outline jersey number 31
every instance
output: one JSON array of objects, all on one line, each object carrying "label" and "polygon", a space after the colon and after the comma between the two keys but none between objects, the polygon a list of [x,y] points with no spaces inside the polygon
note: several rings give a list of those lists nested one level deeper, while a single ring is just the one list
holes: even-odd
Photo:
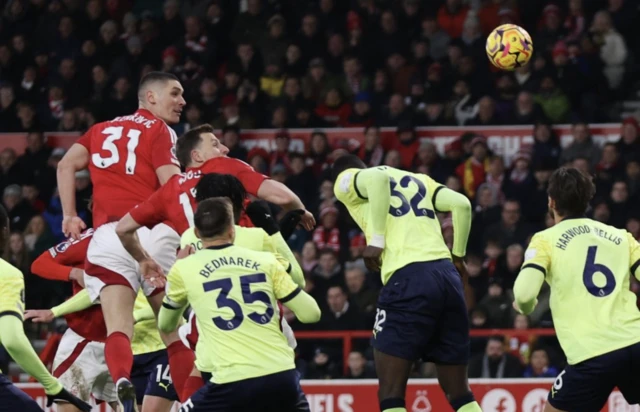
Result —
[{"label": "jersey number 31", "polygon": [[[109,157],[102,157],[100,153],[94,153],[92,156],[92,162],[97,168],[105,169],[120,162],[120,154],[115,142],[123,137],[123,126],[114,126],[103,129],[102,134],[108,135],[102,145],[102,150],[110,153]],[[135,151],[139,143],[139,138],[141,134],[141,130],[131,129],[125,134],[129,140],[127,144],[127,157],[125,163],[125,168],[126,174],[133,175],[135,171],[137,159]]]}]

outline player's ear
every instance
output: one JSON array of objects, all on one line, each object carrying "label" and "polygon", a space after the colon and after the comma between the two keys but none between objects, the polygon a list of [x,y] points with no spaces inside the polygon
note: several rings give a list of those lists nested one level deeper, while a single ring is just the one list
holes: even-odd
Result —
[{"label": "player's ear", "polygon": [[551,210],[555,209],[556,205],[554,200],[550,197],[548,197],[548,209]]},{"label": "player's ear", "polygon": [[149,89],[145,93],[147,101],[151,104],[156,104],[156,96],[154,91]]}]

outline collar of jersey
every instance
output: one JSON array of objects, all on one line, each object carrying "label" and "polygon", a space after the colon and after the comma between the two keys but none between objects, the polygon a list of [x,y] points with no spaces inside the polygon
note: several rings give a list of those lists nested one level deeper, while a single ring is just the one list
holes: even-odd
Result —
[{"label": "collar of jersey", "polygon": [[575,215],[571,216],[568,216],[561,220],[564,221],[568,220],[579,219],[586,218],[586,215]]},{"label": "collar of jersey", "polygon": [[228,244],[224,244],[215,246],[210,246],[205,249],[214,250],[223,249],[229,247],[233,245],[234,244],[229,243]]}]

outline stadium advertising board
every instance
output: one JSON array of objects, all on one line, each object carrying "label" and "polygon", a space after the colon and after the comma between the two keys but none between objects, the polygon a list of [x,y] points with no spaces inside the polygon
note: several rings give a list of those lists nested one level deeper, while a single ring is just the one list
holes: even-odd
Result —
[{"label": "stadium advertising board", "polygon": [[[553,379],[471,379],[471,386],[476,398],[484,412],[542,412],[549,389],[553,383]],[[377,380],[327,380],[325,381],[303,381],[302,386],[307,396],[312,412],[369,412],[378,410],[377,391]],[[451,410],[449,405],[436,380],[410,380],[407,389],[407,412],[438,412]],[[640,405],[629,406],[619,391],[611,394],[605,407],[601,412],[640,412]],[[46,412],[52,412],[56,409],[45,409],[46,397],[40,384],[22,384],[18,386],[35,399]],[[110,409],[104,405],[94,408],[94,412],[105,412]]]},{"label": "stadium advertising board", "polygon": [[[485,126],[481,127],[422,127],[415,129],[421,140],[433,142],[442,154],[446,145],[466,132],[473,132],[487,137],[489,146],[496,154],[503,155],[508,162],[520,149],[533,144],[533,126]],[[335,128],[325,130],[333,148],[343,147],[353,149],[363,142],[364,136],[362,128]],[[261,147],[268,150],[275,148],[274,137],[277,130],[260,129],[242,131],[242,139],[246,148]],[[620,124],[595,124],[590,126],[591,134],[600,145],[606,141],[618,141],[620,134]],[[288,129],[291,138],[290,150],[296,152],[305,152],[309,145],[311,129]],[[0,150],[11,146],[21,155],[26,146],[26,139],[24,134],[0,134]],[[48,139],[48,145],[68,148],[76,141],[79,135],[75,133],[50,132],[46,134]],[[569,144],[572,139],[570,125],[558,125],[553,128],[561,140],[563,147]],[[387,150],[393,145],[395,134],[395,128],[382,128],[382,135],[383,145]]]}]

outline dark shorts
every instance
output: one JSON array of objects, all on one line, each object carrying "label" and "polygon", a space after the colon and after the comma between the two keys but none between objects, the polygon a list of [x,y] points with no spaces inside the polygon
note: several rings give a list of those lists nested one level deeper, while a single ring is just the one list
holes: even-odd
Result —
[{"label": "dark shorts", "polygon": [[134,356],[134,361],[131,376],[131,381],[134,385],[136,389],[137,404],[141,404],[145,395],[161,397],[173,401],[178,401],[178,397],[171,379],[168,358],[166,350],[137,355]]},{"label": "dark shorts", "polygon": [[274,374],[225,384],[216,384],[209,382],[182,405],[180,412],[275,412],[295,412],[309,410],[305,399],[306,409],[300,409],[300,396],[302,392],[299,382],[298,374],[294,369]]},{"label": "dark shorts", "polygon": [[0,374],[0,411],[42,412],[42,408],[38,406],[34,400],[25,393],[16,387],[4,374]]},{"label": "dark shorts", "polygon": [[640,342],[627,347],[595,357],[574,365],[569,365],[558,376],[552,387],[547,400],[554,408],[569,412],[597,412],[603,408],[614,388],[617,387],[630,405],[640,403]]},{"label": "dark shorts", "polygon": [[445,259],[436,261],[412,263],[396,271],[382,289],[378,301],[378,310],[373,332],[372,345],[375,349],[383,353],[412,361],[421,359],[439,364],[462,365],[468,363],[470,353],[469,336],[469,322],[461,277],[450,260]]}]

